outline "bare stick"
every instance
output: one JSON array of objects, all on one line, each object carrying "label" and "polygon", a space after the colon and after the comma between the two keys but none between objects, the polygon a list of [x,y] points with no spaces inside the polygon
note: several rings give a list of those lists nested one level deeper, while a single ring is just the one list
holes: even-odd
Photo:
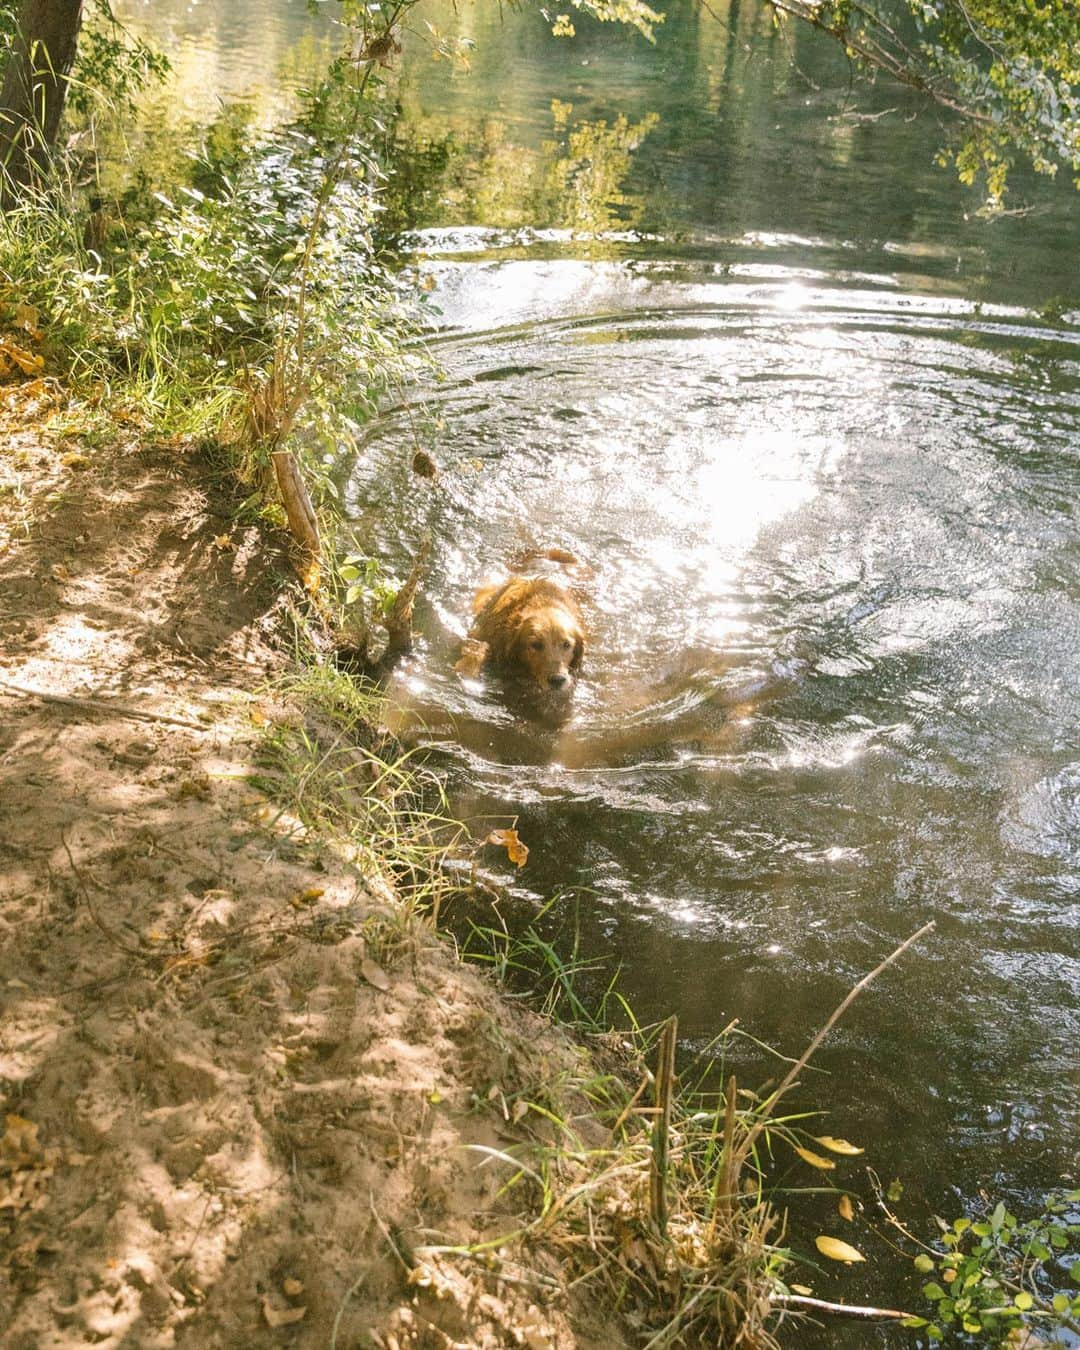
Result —
[{"label": "bare stick", "polygon": [[736,1117],[737,1083],[735,1074],[729,1076],[725,1096],[725,1111],[722,1152],[713,1195],[713,1211],[709,1228],[710,1238],[714,1235],[719,1216],[730,1214],[739,1174],[739,1161],[736,1156],[734,1146],[734,1136]]},{"label": "bare stick", "polygon": [[141,960],[147,960],[146,955],[137,948],[128,944],[112,929],[103,920],[96,909],[90,895],[90,889],[75,861],[65,835],[61,832],[61,842],[70,864],[71,870],[79,886],[88,911],[94,923],[111,943],[127,954]]},{"label": "bare stick", "polygon": [[426,570],[430,552],[431,540],[428,536],[422,543],[418,551],[407,580],[398,592],[391,610],[383,622],[388,635],[387,647],[381,660],[382,666],[390,666],[411,649],[412,641],[412,624],[415,600],[419,584]]},{"label": "bare stick", "polygon": [[884,1309],[868,1306],[838,1304],[807,1296],[791,1294],[773,1294],[769,1300],[773,1307],[805,1308],[835,1316],[867,1320],[900,1320],[911,1316],[911,1314],[900,1310]]},{"label": "bare stick", "polygon": [[861,993],[886,969],[891,965],[913,944],[935,928],[935,921],[930,921],[907,939],[873,970],[861,979],[849,992],[811,1041],[806,1049],[789,1071],[773,1094],[767,1108],[748,1132],[742,1142],[737,1153],[737,1158],[739,1165],[747,1157],[754,1142],[767,1125],[775,1107],[805,1067],[824,1039],[839,1019]]},{"label": "bare stick", "polygon": [[271,456],[283,502],[288,518],[291,531],[298,544],[312,556],[317,558],[320,553],[320,540],[317,519],[305,484],[293,454],[286,450],[277,450]]}]

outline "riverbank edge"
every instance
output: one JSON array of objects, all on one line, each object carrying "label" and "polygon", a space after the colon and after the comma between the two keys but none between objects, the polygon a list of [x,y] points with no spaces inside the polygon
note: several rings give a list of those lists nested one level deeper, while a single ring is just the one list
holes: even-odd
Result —
[{"label": "riverbank edge", "polygon": [[[91,457],[67,448],[60,416],[50,434],[26,431],[10,440],[3,474],[20,482],[18,527],[0,556],[13,604],[3,635],[5,873],[0,912],[9,940],[0,968],[8,1009],[3,1037],[6,1180],[13,1195],[1,1267],[11,1346],[68,1345],[75,1332],[105,1344],[232,1346],[259,1336],[290,1344],[616,1346],[638,1343],[666,1305],[678,1310],[677,1268],[649,1224],[648,1069],[618,1037],[591,1044],[503,996],[434,934],[423,902],[435,856],[416,855],[411,904],[362,847],[310,812],[317,775],[289,776],[267,744],[306,746],[337,802],[377,800],[399,842],[415,827],[417,799],[406,771],[381,758],[372,731],[304,699],[288,615],[294,588],[277,538],[236,520],[225,483],[183,447],[104,446]],[[754,1249],[735,1260],[756,1324],[768,1313],[763,1233],[753,1231]],[[25,427],[28,398],[61,395],[22,386],[19,411]],[[732,1327],[745,1291],[724,1302]]]}]

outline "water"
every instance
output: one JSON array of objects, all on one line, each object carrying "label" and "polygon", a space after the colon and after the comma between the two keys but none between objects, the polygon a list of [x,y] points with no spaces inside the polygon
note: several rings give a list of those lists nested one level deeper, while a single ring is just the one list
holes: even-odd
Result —
[{"label": "water", "polygon": [[[445,373],[368,432],[348,493],[359,542],[402,569],[428,532],[437,546],[418,617],[419,649],[398,680],[402,726],[436,747],[458,811],[480,830],[513,819],[532,852],[522,872],[489,864],[527,908],[556,892],[584,950],[621,966],[621,987],[644,1020],[677,1012],[685,1045],[702,1046],[733,1017],[762,1039],[796,1055],[855,981],[928,919],[937,930],[862,997],[820,1053],[801,1100],[830,1112],[820,1130],[857,1141],[881,1177],[904,1180],[903,1217],[927,1234],[931,1208],[954,1216],[981,1191],[1023,1199],[1075,1175],[1080,883],[1080,584],[1077,539],[1080,361],[1077,200],[1068,187],[1016,179],[1030,213],[985,221],[978,196],[930,163],[943,130],[917,103],[889,88],[852,92],[845,63],[807,33],[774,32],[746,0],[709,16],[675,8],[655,49],[630,36],[591,30],[560,46],[536,16],[440,10],[438,28],[480,38],[471,74],[434,62],[418,37],[386,102],[400,164],[386,212],[433,291],[433,346]],[[555,544],[583,559],[590,645],[571,720],[556,732],[515,720],[493,693],[453,674],[474,588],[524,548]],[[869,1266],[812,1280],[824,1297],[918,1300],[885,1245],[859,1230]],[[797,1199],[796,1248],[835,1228],[832,1197]],[[409,469],[418,440],[441,464],[435,485]],[[781,1159],[780,1174],[794,1188],[818,1184],[807,1167]],[[842,1180],[869,1195],[860,1166],[844,1166]],[[887,1335],[859,1328],[849,1344],[879,1343]],[[747,1054],[748,1082],[767,1071]]]}]

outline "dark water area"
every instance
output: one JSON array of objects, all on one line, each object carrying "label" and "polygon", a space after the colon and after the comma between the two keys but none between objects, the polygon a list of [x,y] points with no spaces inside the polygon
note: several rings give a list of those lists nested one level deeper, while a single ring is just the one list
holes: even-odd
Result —
[{"label": "dark water area", "polygon": [[[514,892],[516,921],[559,893],[550,921],[588,957],[604,958],[642,1021],[677,1013],[686,1051],[705,1046],[730,1020],[795,1056],[852,985],[927,920],[937,929],[863,996],[819,1053],[798,1104],[828,1111],[818,1130],[858,1142],[867,1154],[831,1175],[870,1202],[864,1164],[905,1184],[900,1216],[922,1234],[991,1195],[1024,1205],[1053,1185],[1076,1182],[1080,879],[1080,199],[1070,186],[1015,174],[1009,216],[986,218],[979,195],[932,162],[947,129],[914,97],[883,85],[860,87],[834,49],[735,0],[704,11],[673,7],[656,44],[593,26],[559,42],[538,15],[448,5],[431,12],[440,37],[475,36],[469,72],[433,58],[431,35],[413,34],[384,108],[396,150],[385,223],[430,290],[432,346],[443,371],[368,428],[347,492],[359,544],[401,571],[429,533],[435,556],[418,613],[419,647],[397,682],[398,720],[446,772],[453,807],[479,830],[514,819],[531,855],[519,873],[490,857],[492,874]],[[525,549],[555,544],[584,559],[589,648],[571,719],[555,733],[516,719],[492,690],[453,672],[474,589]],[[840,1234],[834,1195],[793,1195],[792,1246],[808,1253],[818,1231],[857,1241],[869,1263],[810,1278],[819,1296],[920,1306],[905,1265],[865,1228]],[[822,1180],[780,1147],[777,1174],[795,1192]],[[891,1344],[889,1332],[830,1330],[820,1344]],[[442,466],[434,485],[409,468],[417,442]],[[747,1048],[739,1072],[750,1087],[773,1071]]]}]

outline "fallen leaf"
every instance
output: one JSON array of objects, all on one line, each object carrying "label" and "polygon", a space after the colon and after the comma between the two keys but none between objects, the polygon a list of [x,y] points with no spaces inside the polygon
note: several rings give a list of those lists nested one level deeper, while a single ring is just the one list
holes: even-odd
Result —
[{"label": "fallen leaf", "polygon": [[864,1262],[865,1258],[858,1250],[841,1240],[828,1236],[822,1235],[815,1238],[815,1244],[820,1253],[830,1259],[846,1263]]},{"label": "fallen leaf", "polygon": [[90,457],[79,451],[73,451],[65,454],[61,457],[61,461],[64,466],[69,468],[80,469],[88,467],[92,462]]},{"label": "fallen leaf", "polygon": [[864,1150],[851,1144],[847,1141],[829,1136],[818,1136],[814,1140],[830,1151],[838,1154],[850,1156],[862,1154]]},{"label": "fallen leaf", "polygon": [[802,1147],[796,1147],[795,1151],[802,1158],[813,1167],[823,1170],[831,1170],[835,1168],[836,1164],[831,1160]]},{"label": "fallen leaf", "polygon": [[283,1280],[283,1291],[289,1297],[296,1297],[303,1293],[304,1289],[303,1283],[295,1278],[290,1277]]},{"label": "fallen leaf", "polygon": [[298,569],[301,581],[308,593],[314,595],[318,592],[321,581],[321,567],[318,559],[308,559]]},{"label": "fallen leaf", "polygon": [[221,551],[236,551],[236,545],[228,534],[222,534],[214,537],[213,543],[216,548]]},{"label": "fallen leaf", "polygon": [[[14,368],[21,370],[23,374],[30,375],[36,374],[44,368],[44,361],[43,357],[28,351],[8,339],[0,339],[0,358],[8,374]],[[5,373],[4,369],[0,367],[0,374]]]},{"label": "fallen leaf", "polygon": [[505,848],[510,861],[518,867],[523,866],[527,860],[529,851],[528,847],[520,840],[516,830],[512,829],[498,829],[491,832],[485,840],[485,844],[491,844]]},{"label": "fallen leaf", "polygon": [[840,1199],[838,1207],[838,1211],[841,1217],[848,1221],[852,1221],[854,1216],[852,1203],[849,1195],[843,1195]]},{"label": "fallen leaf", "polygon": [[361,963],[360,969],[362,975],[366,981],[384,993],[390,989],[390,980],[384,971],[375,963],[366,957]]},{"label": "fallen leaf", "polygon": [[812,1295],[812,1291],[811,1287],[800,1284],[791,1284],[790,1289],[794,1292],[806,1296]]},{"label": "fallen leaf", "polygon": [[515,1124],[519,1122],[528,1113],[529,1107],[529,1103],[523,1099],[519,1099],[515,1104],[512,1113],[512,1119]]},{"label": "fallen leaf", "polygon": [[8,1114],[6,1118],[6,1131],[0,1139],[0,1162],[12,1167],[30,1165],[42,1160],[43,1151],[37,1137],[39,1128],[36,1123],[15,1114]]},{"label": "fallen leaf", "polygon": [[268,1298],[264,1296],[262,1303],[263,1314],[268,1325],[272,1328],[276,1328],[297,1323],[306,1316],[306,1307],[281,1309],[274,1308]]},{"label": "fallen leaf", "polygon": [[890,1184],[886,1193],[887,1198],[890,1202],[895,1203],[899,1201],[903,1194],[904,1188],[903,1184],[899,1178],[895,1178]]}]

